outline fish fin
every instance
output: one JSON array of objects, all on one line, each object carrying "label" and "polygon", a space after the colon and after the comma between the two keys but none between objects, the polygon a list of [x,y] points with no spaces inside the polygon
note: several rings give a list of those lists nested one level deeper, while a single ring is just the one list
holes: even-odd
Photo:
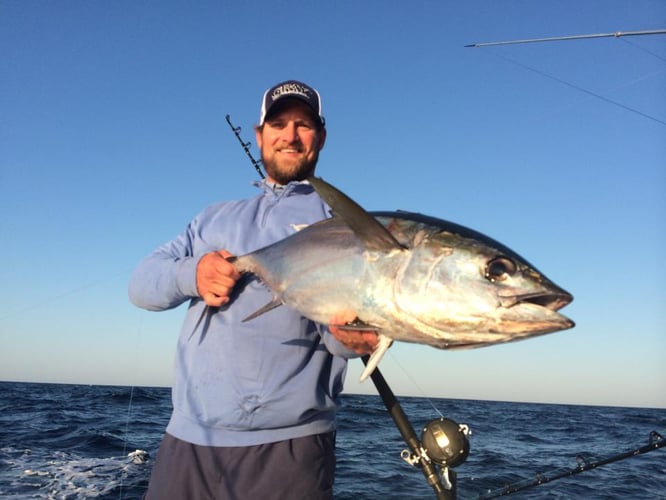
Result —
[{"label": "fish fin", "polygon": [[393,250],[403,250],[404,246],[399,243],[387,229],[359,205],[345,194],[323,180],[313,176],[307,179],[320,196],[331,208],[334,213],[343,219],[368,250],[388,251]]},{"label": "fish fin", "polygon": [[199,327],[210,312],[212,308],[208,305],[206,305],[203,310],[199,318],[193,328],[188,338],[188,342],[190,341]]},{"label": "fish fin", "polygon": [[380,327],[364,322],[358,318],[354,319],[354,320],[341,325],[331,325],[337,327],[338,329],[346,331],[367,331],[376,332],[380,330]]},{"label": "fish fin", "polygon": [[367,324],[346,324],[344,325],[332,325],[337,326],[340,330],[347,331],[377,332],[379,327],[373,325]]},{"label": "fish fin", "polygon": [[274,298],[273,300],[250,315],[241,321],[246,322],[251,320],[273,309],[282,305],[282,302],[278,298]]},{"label": "fish fin", "polygon": [[362,382],[366,380],[370,376],[377,366],[385,353],[392,344],[393,340],[379,333],[378,337],[378,343],[376,348],[370,357],[363,372],[360,377],[359,381]]}]

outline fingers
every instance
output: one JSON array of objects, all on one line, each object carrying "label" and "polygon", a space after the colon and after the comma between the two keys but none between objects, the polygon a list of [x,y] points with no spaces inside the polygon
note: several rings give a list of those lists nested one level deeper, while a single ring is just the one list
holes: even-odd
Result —
[{"label": "fingers", "polygon": [[235,256],[226,250],[222,249],[217,252],[216,253],[225,259],[225,260],[230,258]]},{"label": "fingers", "polygon": [[228,294],[224,296],[218,296],[211,292],[210,292],[203,295],[202,298],[207,305],[213,307],[219,307],[229,302],[229,298]]},{"label": "fingers", "polygon": [[357,319],[357,315],[353,312],[345,311],[337,314],[332,317],[329,326],[330,331],[336,339],[346,347],[359,354],[371,354],[376,348],[378,341],[376,332],[364,330],[356,330],[342,329],[339,327]]},{"label": "fingers", "polygon": [[227,259],[233,256],[231,253],[225,250],[205,254],[199,261],[196,270],[196,283],[199,294],[208,306],[218,307],[229,302],[231,293],[237,280],[240,278],[240,273]]},{"label": "fingers", "polygon": [[361,355],[370,354],[375,350],[377,343],[377,335],[375,332],[359,331],[348,331],[344,330],[333,334],[344,346]]}]

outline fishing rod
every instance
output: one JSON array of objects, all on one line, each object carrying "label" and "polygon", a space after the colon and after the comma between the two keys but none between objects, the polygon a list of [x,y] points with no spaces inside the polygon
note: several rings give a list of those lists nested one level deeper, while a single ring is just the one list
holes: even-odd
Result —
[{"label": "fishing rod", "polygon": [[[370,375],[388,411],[410,450],[402,450],[401,457],[411,465],[420,467],[427,482],[433,489],[438,500],[457,500],[457,485],[456,472],[450,469],[463,463],[467,458],[469,451],[469,443],[466,436],[470,433],[468,426],[458,424],[452,420],[443,418],[432,420],[426,424],[420,440],[398,401],[379,369],[375,368]],[[370,356],[362,356],[363,363],[367,366]]]},{"label": "fishing rod", "polygon": [[244,142],[240,135],[241,128],[240,126],[236,127],[231,122],[229,113],[226,116],[226,120],[247,155],[251,161],[255,169],[261,178],[261,179],[265,179],[265,175],[263,173],[261,169],[261,160],[255,160],[250,150],[251,143],[250,141]]},{"label": "fishing rod", "polygon": [[474,48],[503,45],[532,43],[586,39],[612,37],[617,38],[629,36],[655,35],[666,34],[666,29],[660,29],[656,30],[628,31],[624,32],[620,31],[610,33],[592,34],[575,35],[551,37],[541,38],[523,39],[503,41],[476,43],[465,45],[465,47]]},{"label": "fishing rod", "polygon": [[535,487],[560,479],[568,477],[597,468],[610,463],[634,457],[666,446],[666,440],[657,431],[652,431],[649,435],[648,444],[641,447],[593,462],[589,462],[580,454],[576,456],[577,466],[573,468],[558,472],[553,472],[551,476],[547,473],[537,473],[535,479],[515,483],[478,497],[480,500],[484,500],[509,495],[516,492]]}]

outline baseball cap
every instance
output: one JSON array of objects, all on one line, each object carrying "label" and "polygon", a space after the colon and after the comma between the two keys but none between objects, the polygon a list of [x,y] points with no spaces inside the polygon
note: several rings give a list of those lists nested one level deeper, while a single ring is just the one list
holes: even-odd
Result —
[{"label": "baseball cap", "polygon": [[259,121],[259,125],[263,125],[266,118],[276,103],[285,98],[295,98],[305,102],[319,119],[323,126],[325,121],[321,111],[321,99],[317,90],[304,83],[294,80],[289,80],[277,84],[269,89],[264,93]]}]

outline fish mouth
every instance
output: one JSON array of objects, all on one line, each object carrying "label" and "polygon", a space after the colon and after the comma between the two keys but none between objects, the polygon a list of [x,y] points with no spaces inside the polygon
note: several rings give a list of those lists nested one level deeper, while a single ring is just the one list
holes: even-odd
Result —
[{"label": "fish mouth", "polygon": [[510,308],[520,304],[533,304],[553,311],[557,311],[572,302],[573,296],[564,290],[554,292],[548,291],[517,295],[499,295],[500,305],[505,308]]},{"label": "fish mouth", "polygon": [[576,325],[572,320],[557,311],[569,304],[573,300],[573,296],[564,290],[558,289],[556,290],[544,290],[530,293],[511,295],[504,295],[499,297],[501,306],[505,312],[502,316],[502,329],[506,332],[529,334],[540,334],[572,328]]}]

